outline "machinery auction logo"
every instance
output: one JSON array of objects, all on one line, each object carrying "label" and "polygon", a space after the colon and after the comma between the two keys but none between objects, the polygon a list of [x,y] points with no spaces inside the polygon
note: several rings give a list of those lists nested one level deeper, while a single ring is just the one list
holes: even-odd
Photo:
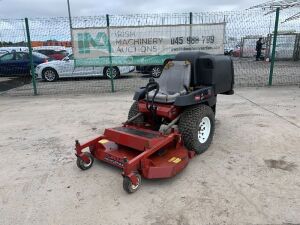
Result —
[{"label": "machinery auction logo", "polygon": [[108,54],[109,40],[107,36],[106,33],[102,32],[98,32],[96,36],[92,36],[92,34],[87,32],[83,32],[85,33],[79,33],[77,34],[78,52],[81,54],[88,54],[91,52],[91,48],[93,50],[102,51]]}]

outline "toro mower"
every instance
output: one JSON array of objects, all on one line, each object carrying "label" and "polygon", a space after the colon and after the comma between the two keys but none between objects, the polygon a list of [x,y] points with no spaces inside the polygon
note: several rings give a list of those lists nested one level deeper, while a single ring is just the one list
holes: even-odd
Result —
[{"label": "toro mower", "polygon": [[119,127],[105,129],[104,134],[93,139],[83,144],[76,140],[75,147],[78,167],[83,170],[89,169],[93,164],[95,158],[122,169],[123,183],[123,189],[129,193],[135,192],[141,186],[141,176],[148,179],[167,178],[174,176],[186,167],[190,159],[208,149],[214,136],[217,94],[233,94],[234,74],[232,61],[230,57],[222,55],[212,55],[201,52],[184,52],[176,55],[175,59],[166,64],[160,77],[156,79],[150,78],[149,83],[135,92],[134,101],[128,113],[128,120]]}]

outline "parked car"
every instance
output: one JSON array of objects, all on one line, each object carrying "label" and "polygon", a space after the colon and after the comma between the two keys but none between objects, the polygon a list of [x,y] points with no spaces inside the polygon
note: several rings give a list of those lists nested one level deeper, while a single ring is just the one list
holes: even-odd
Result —
[{"label": "parked car", "polygon": [[0,56],[4,55],[5,54],[10,52],[6,50],[1,50],[0,48]]},{"label": "parked car", "polygon": [[[54,60],[50,62],[41,64],[37,66],[35,72],[37,77],[49,82],[52,82],[60,78],[73,77],[94,77],[103,76],[109,79],[110,75],[110,66],[102,67],[91,66],[87,67],[75,67],[74,61],[73,54],[72,54],[59,61]],[[112,69],[112,74],[113,78],[118,78],[122,74],[128,73],[134,70],[134,66],[119,66],[121,67],[114,66]]]},{"label": "parked car", "polygon": [[163,65],[150,65],[140,66],[136,66],[136,71],[141,73],[144,74],[149,74],[153,77],[156,78],[160,77],[160,76],[165,65],[171,60],[173,59],[171,58],[169,58],[164,61]]},{"label": "parked car", "polygon": [[224,55],[227,55],[235,57],[240,57],[240,47],[241,46],[237,45],[233,48],[231,48],[229,47],[224,49]]},{"label": "parked car", "polygon": [[[30,66],[29,53],[27,52],[10,52],[0,56],[0,74],[3,75],[26,75],[30,74]],[[46,56],[39,53],[32,53],[33,57],[33,62],[34,66],[36,66],[42,63],[48,62],[49,58]]]},{"label": "parked car", "polygon": [[231,48],[224,48],[224,55],[227,55],[232,56],[233,50],[235,49]]},{"label": "parked car", "polygon": [[240,46],[236,46],[233,50],[231,56],[236,57],[241,57],[241,51]]},{"label": "parked car", "polygon": [[67,56],[68,54],[69,53],[65,50],[61,50],[45,49],[37,49],[33,51],[36,52],[37,52],[45,55],[55,60],[61,60]]},{"label": "parked car", "polygon": [[17,47],[0,47],[0,53],[3,49],[3,51],[8,52],[15,52],[13,51],[18,52],[28,52],[28,47],[24,47],[21,46]]},{"label": "parked car", "polygon": [[149,65],[145,66],[136,66],[136,71],[141,73],[144,74],[149,74],[153,77],[156,78],[160,77],[161,74],[163,69],[163,65]]}]

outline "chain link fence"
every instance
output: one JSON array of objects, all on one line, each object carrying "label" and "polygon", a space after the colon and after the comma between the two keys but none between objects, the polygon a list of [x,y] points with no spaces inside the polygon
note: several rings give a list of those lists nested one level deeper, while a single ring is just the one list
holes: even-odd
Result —
[{"label": "chain link fence", "polygon": [[[111,29],[118,29],[115,27],[138,27],[145,26],[152,27],[149,33],[150,37],[155,31],[158,38],[161,33],[172,32],[166,30],[168,26],[208,24],[225,24],[223,44],[224,53],[232,57],[234,64],[236,86],[263,86],[268,85],[270,72],[270,59],[272,51],[272,44],[275,19],[275,14],[264,15],[264,10],[245,10],[243,11],[221,12],[180,13],[119,15],[82,17],[71,17],[72,28],[107,28],[107,18]],[[29,18],[28,21],[33,53],[32,57],[35,70],[37,94],[75,94],[96,93],[131,91],[146,84],[151,76],[162,69],[162,65],[152,65],[148,63],[141,65],[113,65],[112,69],[109,65],[93,65],[82,67],[76,66],[72,49],[72,39],[70,29],[70,22],[68,17],[58,17],[54,18]],[[25,23],[24,19],[0,19],[0,84],[10,79],[17,79],[15,87],[4,93],[11,95],[29,95],[33,94],[32,76],[30,76],[28,46],[26,35]],[[295,20],[284,23],[280,22],[297,12],[294,10],[282,10],[280,15],[273,80],[273,85],[294,85],[300,83],[300,21]],[[263,40],[263,50],[259,61],[255,60],[256,50],[256,42],[261,36]],[[210,29],[221,29],[214,26]],[[208,34],[213,31],[207,30]]]}]

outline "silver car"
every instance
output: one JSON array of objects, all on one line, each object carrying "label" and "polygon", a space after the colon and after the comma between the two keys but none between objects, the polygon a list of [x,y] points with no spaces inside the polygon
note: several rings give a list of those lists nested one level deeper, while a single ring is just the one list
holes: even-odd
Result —
[{"label": "silver car", "polygon": [[[52,82],[60,78],[75,77],[96,77],[103,76],[110,79],[110,66],[102,67],[93,66],[83,67],[75,67],[74,59],[72,54],[61,60],[56,60],[47,62],[41,64],[36,67],[35,72],[37,77],[49,82]],[[135,67],[133,66],[112,66],[112,74],[113,78],[118,78],[121,74],[125,74],[134,71]]]}]

